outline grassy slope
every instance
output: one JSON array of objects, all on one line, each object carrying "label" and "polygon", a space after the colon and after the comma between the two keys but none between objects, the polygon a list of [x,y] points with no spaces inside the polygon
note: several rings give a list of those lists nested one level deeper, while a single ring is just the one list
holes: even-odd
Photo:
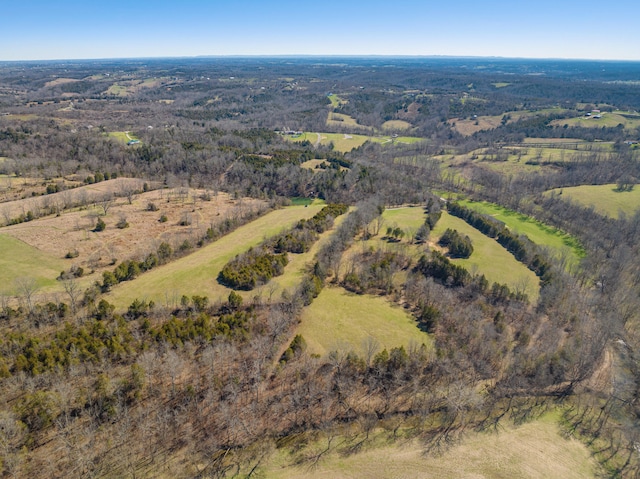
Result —
[{"label": "grassy slope", "polygon": [[418,442],[413,441],[367,449],[361,453],[353,455],[331,452],[315,469],[305,465],[292,465],[294,456],[281,452],[274,458],[265,471],[266,479],[319,479],[323,478],[346,479],[365,477],[371,479],[404,478],[427,479],[445,479],[520,478],[524,479],[543,478],[555,478],[572,479],[597,477],[597,468],[586,447],[576,440],[562,437],[557,425],[548,417],[517,427],[508,427],[497,434],[471,433],[459,444],[453,446],[441,455],[424,455],[423,449]]},{"label": "grassy slope", "polygon": [[[548,247],[556,254],[568,254],[571,261],[575,262],[585,255],[584,250],[576,238],[562,231],[537,221],[532,218],[492,203],[461,201],[462,204],[479,212],[485,214],[492,216],[505,223],[508,228],[517,233],[526,235],[532,241],[538,245]],[[640,202],[640,194],[638,197]]]},{"label": "grassy slope", "polygon": [[106,298],[118,307],[127,307],[135,299],[151,299],[161,304],[173,304],[182,294],[191,295],[206,295],[213,301],[226,298],[230,290],[218,283],[216,279],[219,272],[226,263],[236,255],[245,251],[250,247],[258,244],[266,237],[272,236],[289,227],[302,218],[309,218],[318,212],[323,206],[318,204],[309,207],[295,206],[272,212],[238,229],[215,242],[185,257],[144,274],[133,281],[121,283]]},{"label": "grassy slope", "polygon": [[625,129],[632,129],[640,127],[640,117],[636,117],[624,116],[619,113],[613,112],[606,112],[601,114],[601,118],[587,117],[580,116],[575,118],[555,120],[550,124],[556,126],[563,126],[565,125],[590,128],[616,127],[621,123]]},{"label": "grassy slope", "polygon": [[[375,136],[375,137],[358,134],[330,133],[319,133],[321,138],[320,144],[326,145],[333,143],[335,151],[348,152],[355,148],[357,148],[367,141],[377,142],[383,144],[395,142],[409,144],[426,140],[421,138],[401,136],[394,139],[388,136]],[[314,144],[317,142],[317,132],[306,132],[298,138],[287,138],[291,141],[302,141],[307,140]]]},{"label": "grassy slope", "polygon": [[64,260],[53,257],[8,235],[0,234],[0,290],[7,293],[13,292],[15,280],[19,278],[31,278],[35,279],[39,287],[46,291],[56,288],[58,283],[55,279],[62,270],[70,267]]},{"label": "grassy slope", "polygon": [[404,130],[412,128],[412,124],[406,121],[402,120],[388,120],[382,124],[382,128],[385,129],[389,129]]},{"label": "grassy slope", "polygon": [[551,190],[553,192],[562,192],[562,199],[569,199],[588,207],[593,205],[596,211],[600,213],[614,218],[618,217],[620,210],[628,215],[634,214],[640,207],[640,188],[635,188],[630,192],[619,192],[615,191],[617,185],[611,184],[606,185],[584,185],[576,187],[569,187]]},{"label": "grassy slope", "polygon": [[531,301],[535,303],[539,294],[539,280],[534,273],[516,259],[495,240],[488,237],[458,218],[443,212],[442,217],[432,232],[432,238],[435,242],[444,232],[448,228],[456,229],[459,233],[470,236],[473,245],[474,251],[468,259],[454,259],[453,262],[461,265],[471,272],[477,269],[477,273],[484,274],[490,283],[496,282],[507,284],[511,289],[526,281],[526,291]]},{"label": "grassy slope", "polygon": [[406,347],[412,342],[430,344],[430,338],[417,328],[415,321],[406,311],[381,297],[366,295],[357,295],[336,287],[326,287],[310,306],[305,309],[298,331],[305,339],[310,353],[325,354],[333,350],[354,350],[359,354],[363,353],[363,344],[370,336],[376,339],[382,348],[390,348],[402,345]]}]

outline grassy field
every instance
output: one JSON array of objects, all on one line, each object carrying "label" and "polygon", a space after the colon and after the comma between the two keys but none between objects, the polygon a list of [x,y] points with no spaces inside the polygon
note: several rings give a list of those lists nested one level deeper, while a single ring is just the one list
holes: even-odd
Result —
[{"label": "grassy field", "polygon": [[[455,229],[471,238],[474,249],[473,254],[467,259],[453,259],[452,261],[463,266],[470,272],[474,274],[484,274],[490,283],[496,282],[508,284],[510,288],[525,288],[532,302],[536,302],[539,295],[539,279],[525,265],[519,262],[506,250],[493,239],[488,237],[458,218],[443,211],[443,215],[432,232],[429,241],[430,247],[437,248],[437,242],[447,228]],[[367,241],[364,245],[356,244],[344,254],[342,275],[346,274],[352,262],[352,257],[361,250],[371,248],[392,251],[398,251],[417,260],[424,251],[426,246],[410,244],[410,238],[424,221],[425,217],[423,209],[419,207],[407,207],[386,210],[383,215],[385,222],[379,235]],[[403,240],[397,243],[390,243],[383,239],[387,227],[399,227],[404,230],[406,234]],[[400,272],[393,282],[401,282],[405,280],[406,274]]]},{"label": "grassy field", "polygon": [[[530,111],[526,110],[505,112],[503,115],[485,116],[481,116],[471,119],[451,119],[448,123],[453,126],[457,131],[463,135],[468,136],[482,130],[488,130],[496,128],[500,125],[504,116],[507,116],[506,122],[509,123],[528,117],[561,113],[567,110],[559,108],[549,108],[536,111]],[[508,84],[502,85],[507,86]]]},{"label": "grassy field", "polygon": [[561,195],[561,199],[567,199],[575,202],[587,207],[593,206],[597,212],[614,218],[618,218],[620,211],[628,215],[633,215],[640,207],[640,188],[635,188],[629,192],[620,192],[616,191],[617,186],[613,184],[605,185],[584,185],[576,187],[570,187],[551,190],[546,194],[556,193]]},{"label": "grassy field", "polygon": [[108,132],[107,135],[108,136],[117,140],[125,144],[132,140],[138,140],[138,139],[135,135],[130,132],[126,131],[115,131],[111,132]]},{"label": "grassy field", "polygon": [[347,100],[346,100],[335,94],[331,94],[327,96],[329,99],[331,103],[331,107],[333,108],[337,108],[341,106],[342,105],[347,103]]},{"label": "grassy field", "polygon": [[326,123],[329,126],[347,126],[351,128],[361,130],[371,128],[364,125],[359,124],[356,119],[348,115],[340,113],[333,112],[329,112]]},{"label": "grassy field", "polygon": [[383,144],[403,143],[408,144],[415,143],[426,140],[416,137],[401,136],[394,138],[390,136],[370,136],[358,134],[330,133],[305,132],[300,137],[294,138],[289,138],[290,141],[303,141],[307,140],[314,144],[317,142],[318,134],[320,135],[320,144],[325,146],[333,143],[335,151],[348,152],[362,145],[367,141],[370,141]]},{"label": "grassy field", "polygon": [[404,310],[381,297],[368,295],[356,295],[338,287],[325,287],[311,305],[304,310],[301,323],[296,331],[306,339],[309,352],[322,355],[334,350],[353,350],[359,354],[363,353],[363,346],[369,337],[375,338],[381,348],[388,349],[402,345],[406,347],[413,343],[430,345],[431,340],[427,334],[419,330],[414,319]]},{"label": "grassy field", "polygon": [[551,125],[556,126],[583,127],[589,128],[616,127],[621,124],[626,129],[635,129],[640,127],[640,115],[635,115],[624,112],[601,112],[601,118],[597,118],[593,115],[588,117],[582,116],[574,118],[554,120]]},{"label": "grassy field", "polygon": [[513,289],[524,289],[532,302],[536,302],[539,295],[539,280],[536,275],[523,264],[519,262],[505,249],[493,239],[488,237],[458,218],[443,211],[443,215],[432,232],[431,239],[436,242],[447,228],[455,229],[461,234],[470,236],[474,250],[471,256],[466,259],[453,259],[452,262],[463,266],[472,273],[484,274],[490,283],[496,282],[507,285]]},{"label": "grassy field", "polygon": [[109,87],[105,93],[109,95],[120,96],[128,96],[129,92],[129,89],[125,86],[120,85],[116,84],[114,84]]},{"label": "grassy field", "polygon": [[412,124],[406,121],[402,120],[390,120],[382,123],[382,130],[407,130],[412,128]]},{"label": "grassy field", "polygon": [[[196,251],[192,254],[146,273],[133,281],[122,283],[114,288],[106,297],[119,308],[127,307],[135,298],[153,300],[160,304],[172,306],[183,295],[207,295],[212,302],[221,299],[226,299],[230,290],[218,283],[216,279],[219,272],[226,263],[235,256],[260,243],[264,238],[274,235],[291,226],[301,218],[310,218],[322,208],[321,203],[307,207],[303,206],[294,206],[274,211],[234,231],[214,243]],[[247,297],[253,296],[255,292],[243,293]]]},{"label": "grassy field", "polygon": [[45,292],[51,291],[59,286],[59,282],[55,278],[69,265],[63,260],[47,254],[13,237],[4,234],[0,234],[0,278],[0,292],[11,294],[15,291],[15,280],[22,278],[34,279],[37,285]]},{"label": "grassy field", "polygon": [[320,444],[312,444],[296,454],[283,449],[276,453],[264,471],[265,479],[353,479],[358,478],[379,479],[397,478],[430,479],[453,479],[514,478],[527,479],[548,478],[583,479],[600,477],[598,468],[585,446],[575,439],[564,438],[554,420],[547,417],[517,427],[506,426],[497,433],[470,433],[459,443],[452,446],[439,455],[425,455],[423,448],[418,441],[405,441],[395,444],[385,444],[383,436],[376,438],[374,445],[365,446],[364,452],[353,454],[346,453],[341,437],[335,440],[333,450],[314,468],[304,462],[300,465],[294,464],[295,460],[306,453],[308,449],[315,450],[327,445],[325,440]]},{"label": "grassy field", "polygon": [[[461,201],[462,204],[479,212],[493,217],[503,222],[511,230],[517,233],[526,235],[532,241],[538,245],[547,247],[554,253],[558,255],[563,255],[568,254],[571,261],[576,262],[585,255],[584,249],[580,244],[578,240],[567,233],[540,222],[530,217],[502,207],[498,205],[485,202],[479,202]],[[640,195],[638,195],[638,200],[640,205]]]}]

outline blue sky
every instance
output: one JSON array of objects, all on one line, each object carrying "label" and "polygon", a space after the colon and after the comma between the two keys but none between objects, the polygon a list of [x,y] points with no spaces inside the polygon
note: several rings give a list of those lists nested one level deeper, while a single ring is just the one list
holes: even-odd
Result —
[{"label": "blue sky", "polygon": [[423,55],[492,56],[535,58],[579,58],[640,60],[640,29],[636,26],[640,15],[639,1],[547,0],[531,1],[405,0],[385,1],[325,0],[313,2],[238,0],[126,1],[97,2],[90,0],[1,0],[0,19],[0,60],[103,58],[215,55]]}]

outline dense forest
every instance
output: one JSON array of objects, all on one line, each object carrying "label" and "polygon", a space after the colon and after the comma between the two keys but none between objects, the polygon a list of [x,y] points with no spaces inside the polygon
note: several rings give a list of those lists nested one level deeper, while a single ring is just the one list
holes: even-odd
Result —
[{"label": "dense forest", "polygon": [[[257,477],[276,451],[325,440],[327,449],[297,460],[316,465],[338,436],[355,454],[378,433],[395,440],[417,437],[427,453],[441,451],[471,431],[495,430],[503,421],[522,423],[556,410],[564,432],[586,444],[605,477],[640,476],[638,395],[640,390],[640,204],[634,188],[640,177],[640,64],[629,63],[451,58],[290,58],[286,57],[0,63],[0,248],[4,249],[0,275],[0,477]],[[362,298],[382,297],[410,315],[424,342],[384,347],[371,341],[361,350],[338,348],[319,355],[307,349],[313,339],[298,332],[310,307],[328,290],[347,291]],[[471,261],[495,244],[535,279],[535,283],[493,276]],[[507,224],[516,217],[568,238],[558,250]],[[198,289],[201,276],[180,276],[184,263],[206,270],[209,296]],[[408,227],[393,223],[393,212],[412,205],[419,213]],[[579,200],[586,186],[620,199],[607,214],[605,195]],[[59,270],[38,278],[45,251]],[[504,215],[487,214],[473,205],[489,205]],[[20,254],[14,238],[35,248]],[[288,210],[299,216],[275,225]],[[303,264],[290,279],[286,272]],[[87,253],[89,242],[101,248]]]}]

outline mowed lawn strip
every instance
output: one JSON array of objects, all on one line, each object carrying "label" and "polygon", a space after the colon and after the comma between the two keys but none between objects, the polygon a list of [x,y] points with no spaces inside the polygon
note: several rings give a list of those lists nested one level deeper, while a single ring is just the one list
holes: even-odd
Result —
[{"label": "mowed lawn strip", "polygon": [[[286,448],[280,451],[269,461],[263,477],[267,479],[325,479],[350,479],[358,477],[371,479],[404,478],[425,479],[536,478],[591,479],[600,478],[599,469],[586,447],[574,438],[567,439],[562,436],[559,428],[553,420],[546,417],[517,427],[507,426],[500,428],[498,433],[468,433],[461,442],[453,445],[441,454],[425,454],[424,446],[417,441],[402,441],[395,445],[384,444],[382,436],[372,447],[370,442],[360,454],[342,454],[334,449],[312,468],[307,461],[299,465],[292,464],[309,449],[322,451],[326,446],[326,439],[317,444],[312,443],[298,454],[291,454]],[[332,443],[339,445],[344,441],[337,439]]]},{"label": "mowed lawn strip", "polygon": [[11,236],[4,234],[0,234],[0,292],[11,294],[15,292],[16,280],[29,278],[34,280],[39,288],[46,292],[57,288],[59,283],[56,279],[62,270],[68,269],[69,265],[63,259],[54,257]]},{"label": "mowed lawn strip", "polygon": [[431,345],[431,338],[419,329],[411,315],[399,306],[392,304],[383,297],[368,295],[356,295],[341,288],[327,286],[309,307],[305,308],[297,332],[302,335],[308,345],[308,352],[323,355],[335,350],[345,351],[352,350],[361,355],[364,351],[363,345],[369,337],[375,338],[380,345],[380,350],[402,346],[406,348],[412,343]]},{"label": "mowed lawn strip", "polygon": [[587,207],[593,206],[598,213],[617,219],[621,211],[628,215],[633,215],[640,207],[640,188],[635,188],[631,191],[620,192],[616,191],[617,185],[613,184],[607,184],[605,185],[585,185],[574,187],[566,187],[547,191],[547,194],[556,193],[561,194],[560,199],[568,199]]},{"label": "mowed lawn strip", "polygon": [[120,283],[105,297],[119,308],[128,307],[134,299],[151,300],[163,305],[169,303],[169,307],[183,295],[207,295],[212,302],[221,299],[226,299],[230,290],[217,282],[217,276],[221,269],[229,260],[265,239],[293,226],[298,220],[310,218],[322,209],[323,205],[294,206],[274,211],[238,229],[215,242],[185,257],[145,273],[132,281]]},{"label": "mowed lawn strip", "polygon": [[463,266],[471,273],[484,274],[490,283],[496,282],[502,284],[506,284],[512,289],[526,285],[526,292],[532,302],[536,302],[539,295],[539,278],[523,264],[516,260],[514,256],[505,249],[494,239],[488,237],[462,220],[444,212],[431,234],[432,241],[437,242],[447,228],[456,229],[459,233],[470,236],[474,250],[471,256],[467,259],[453,259],[452,262]]},{"label": "mowed lawn strip", "polygon": [[[540,246],[544,246],[549,248],[557,254],[565,254],[568,252],[572,261],[576,262],[585,255],[584,249],[577,239],[567,233],[538,221],[530,217],[492,203],[480,202],[462,201],[461,204],[478,212],[484,214],[491,216],[501,221],[513,232],[526,235],[531,241]],[[640,206],[640,193],[637,198]]]}]

